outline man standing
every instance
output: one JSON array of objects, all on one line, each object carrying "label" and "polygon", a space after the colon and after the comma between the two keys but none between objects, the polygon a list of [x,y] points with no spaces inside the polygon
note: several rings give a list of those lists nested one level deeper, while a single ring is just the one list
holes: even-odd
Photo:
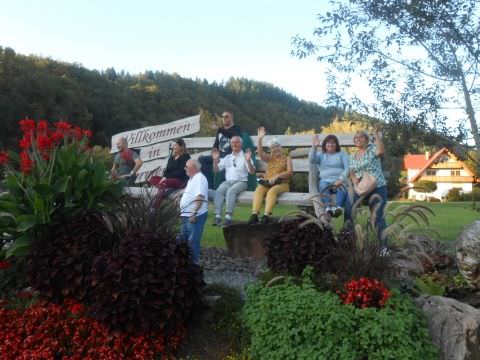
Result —
[{"label": "man standing", "polygon": [[251,153],[249,149],[244,153],[242,150],[242,138],[238,136],[233,136],[230,142],[231,146],[232,152],[221,159],[219,150],[212,150],[213,165],[215,173],[225,170],[225,176],[226,180],[222,182],[216,191],[214,200],[215,208],[215,219],[213,225],[216,226],[221,224],[221,215],[223,211],[224,204],[226,201],[226,209],[224,226],[230,225],[232,221],[232,217],[237,197],[241,192],[247,189],[248,174],[255,174],[255,169],[251,157]]},{"label": "man standing", "polygon": [[127,180],[128,185],[133,185],[138,171],[142,165],[142,161],[137,153],[128,148],[128,143],[126,138],[122,137],[117,142],[117,147],[119,151],[114,158],[113,165],[111,170],[111,174],[113,178],[122,178]]},{"label": "man standing", "polygon": [[178,240],[183,241],[188,241],[192,251],[192,258],[194,263],[198,264],[201,238],[203,233],[204,226],[208,215],[208,183],[206,178],[201,172],[201,164],[196,159],[191,159],[187,161],[185,169],[189,179],[181,197],[180,204],[181,228]]},{"label": "man standing", "polygon": [[[226,155],[230,154],[232,150],[231,148],[230,141],[233,136],[241,136],[241,132],[240,128],[236,125],[234,125],[234,118],[231,112],[226,111],[222,113],[222,117],[223,127],[219,128],[216,133],[215,140],[213,145],[212,152],[217,150],[220,154],[220,158],[224,158]],[[208,178],[209,188],[213,189],[215,186],[212,175],[213,175],[212,168],[212,156],[201,156],[199,159],[202,165],[202,172]]]}]

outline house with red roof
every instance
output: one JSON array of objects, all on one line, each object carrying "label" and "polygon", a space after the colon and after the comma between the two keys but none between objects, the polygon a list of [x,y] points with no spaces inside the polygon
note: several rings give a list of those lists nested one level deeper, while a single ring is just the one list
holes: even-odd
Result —
[{"label": "house with red roof", "polygon": [[[422,200],[433,197],[441,200],[445,198],[449,190],[453,188],[458,188],[464,193],[468,193],[472,191],[474,183],[478,181],[473,171],[451,151],[447,148],[443,148],[432,155],[428,152],[424,154],[408,154],[404,156],[404,169],[407,170],[408,196],[409,199]],[[437,185],[437,190],[432,193],[425,193],[419,192],[414,189],[415,183],[421,180],[434,181]]]}]

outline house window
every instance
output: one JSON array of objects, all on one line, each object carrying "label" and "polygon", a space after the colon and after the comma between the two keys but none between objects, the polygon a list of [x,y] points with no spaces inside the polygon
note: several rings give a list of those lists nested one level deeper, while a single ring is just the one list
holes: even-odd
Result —
[{"label": "house window", "polygon": [[460,176],[460,170],[451,170],[451,176]]},{"label": "house window", "polygon": [[428,176],[436,176],[436,170],[427,169],[426,174]]}]

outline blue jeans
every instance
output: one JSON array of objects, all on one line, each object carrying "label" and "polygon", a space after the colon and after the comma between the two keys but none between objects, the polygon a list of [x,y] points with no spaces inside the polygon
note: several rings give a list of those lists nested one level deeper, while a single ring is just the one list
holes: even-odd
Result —
[{"label": "blue jeans", "polygon": [[[344,186],[339,187],[335,188],[332,187],[334,183],[324,180],[319,180],[319,191],[321,195],[322,193],[321,200],[323,204],[323,207],[332,207],[330,206],[344,207],[347,199],[347,192]],[[336,194],[331,192],[336,190]],[[333,197],[330,195],[336,195]]]},{"label": "blue jeans", "polygon": [[[365,197],[367,200],[371,212],[376,206],[376,211],[374,215],[375,217],[375,229],[376,229],[379,241],[379,246],[384,247],[388,246],[388,239],[385,237],[383,240],[381,236],[387,226],[384,215],[384,211],[387,201],[387,188],[384,184],[384,186],[378,187]],[[352,207],[355,202],[361,197],[354,193],[353,199],[347,198],[347,203],[345,208],[344,219],[346,224],[353,225],[352,212]],[[379,197],[376,196],[374,199],[370,200],[373,195],[377,194]]]},{"label": "blue jeans", "polygon": [[200,244],[203,232],[204,226],[209,212],[205,212],[204,214],[197,216],[197,221],[193,224],[189,222],[189,217],[185,216],[181,216],[181,225],[180,232],[177,237],[177,241],[187,241],[191,249],[192,253],[192,259],[195,264],[199,264],[198,263],[200,252]]}]

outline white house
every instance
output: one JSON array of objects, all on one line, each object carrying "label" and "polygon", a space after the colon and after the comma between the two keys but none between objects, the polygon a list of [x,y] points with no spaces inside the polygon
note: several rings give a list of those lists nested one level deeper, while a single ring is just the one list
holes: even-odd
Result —
[{"label": "white house", "polygon": [[[404,169],[407,170],[408,194],[408,199],[423,200],[432,197],[442,200],[451,188],[458,188],[464,193],[472,192],[473,184],[479,179],[476,179],[474,172],[462,161],[447,148],[443,148],[432,155],[428,152],[423,155],[417,155],[409,154],[404,156]],[[432,193],[421,193],[411,188],[418,180],[426,180],[435,182],[437,185],[437,190]]]}]

